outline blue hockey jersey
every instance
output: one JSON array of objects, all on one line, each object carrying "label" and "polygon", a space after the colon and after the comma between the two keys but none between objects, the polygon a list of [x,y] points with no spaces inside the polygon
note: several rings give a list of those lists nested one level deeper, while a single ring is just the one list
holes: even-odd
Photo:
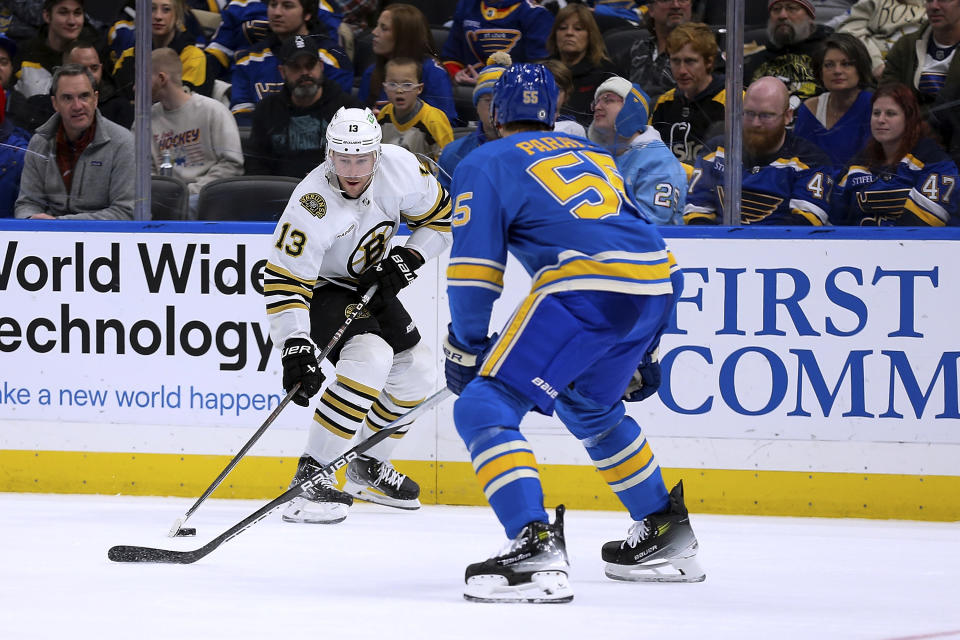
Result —
[{"label": "blue hockey jersey", "polygon": [[436,179],[449,191],[452,185],[452,180],[456,168],[466,155],[487,141],[482,127],[478,126],[476,130],[451,142],[444,147],[437,161],[439,171]]},{"label": "blue hockey jersey", "polygon": [[[254,107],[264,96],[282,90],[283,82],[279,69],[279,62],[271,50],[279,47],[279,38],[272,36],[248,52],[239,56],[232,74],[231,101],[231,110],[239,124],[251,124]],[[352,89],[353,81],[352,64],[344,51],[338,47],[335,41],[320,34],[311,34],[320,39],[318,44],[323,65],[323,76],[335,82],[348,94]]]},{"label": "blue hockey jersey", "polygon": [[680,162],[662,140],[657,130],[652,127],[648,128],[633,140],[628,149],[616,157],[616,164],[624,178],[629,192],[643,212],[651,222],[662,225],[683,224],[683,213],[686,202],[687,174]]},{"label": "blue hockey jersey", "polygon": [[479,351],[485,343],[492,306],[502,291],[508,250],[531,275],[533,295],[579,290],[619,292],[638,295],[672,294],[671,271],[678,267],[655,226],[646,221],[628,195],[613,158],[606,150],[583,138],[555,132],[527,132],[488,142],[466,155],[454,173],[452,195],[454,199],[453,242],[447,275],[453,334],[463,345]]},{"label": "blue hockey jersey", "polygon": [[[221,22],[205,50],[225,70],[229,70],[234,63],[236,54],[250,49],[272,34],[267,18],[267,3],[260,0],[232,0],[221,10]],[[331,36],[335,40],[342,17],[327,0],[319,0],[319,9],[315,18]]]},{"label": "blue hockey jersey", "polygon": [[835,190],[832,216],[834,223],[867,226],[942,226],[958,224],[958,202],[960,195],[956,189],[959,179],[957,166],[937,144],[929,139],[923,138],[896,166],[871,170],[861,157],[856,158],[839,181]]},{"label": "blue hockey jersey", "polygon": [[[744,152],[741,199],[741,223],[748,224],[818,226],[829,224],[829,205],[833,183],[833,168],[828,157],[811,143],[787,133],[784,143],[778,151],[766,158],[748,158]],[[702,156],[697,160],[690,182],[684,214],[685,224],[718,224],[722,222],[725,153],[723,146],[715,145],[716,150]]]},{"label": "blue hockey jersey", "polygon": [[495,51],[507,51],[514,63],[541,60],[549,57],[546,47],[546,41],[553,24],[553,16],[549,11],[531,0],[460,0],[456,7],[450,31],[441,51],[441,58],[448,69],[479,63],[484,64]]}]

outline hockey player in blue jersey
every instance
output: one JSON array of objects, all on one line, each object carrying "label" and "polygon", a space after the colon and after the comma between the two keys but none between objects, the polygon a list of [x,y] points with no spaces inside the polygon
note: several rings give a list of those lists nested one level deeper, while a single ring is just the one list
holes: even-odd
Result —
[{"label": "hockey player in blue jersey", "polygon": [[[655,227],[646,221],[628,195],[610,153],[584,139],[551,131],[556,111],[557,88],[548,70],[537,64],[515,64],[502,74],[494,88],[493,119],[504,138],[488,142],[468,155],[454,171],[454,240],[447,274],[451,321],[445,346],[447,386],[459,396],[453,408],[457,431],[468,448],[479,483],[511,542],[500,555],[466,567],[464,596],[469,600],[503,602],[568,602],[574,597],[568,581],[562,505],[557,507],[555,521],[549,523],[534,453],[518,427],[527,411],[556,414],[584,446],[603,478],[626,507],[634,521],[627,538],[603,545],[607,576],[621,580],[698,581],[705,577],[695,558],[698,546],[684,506],[682,484],[667,492],[658,464],[638,424],[626,414],[623,399],[640,400],[655,392],[659,384],[658,343],[682,287],[681,272]],[[499,336],[487,336],[492,306],[502,291],[508,252],[516,257],[533,279],[531,289]]]}]

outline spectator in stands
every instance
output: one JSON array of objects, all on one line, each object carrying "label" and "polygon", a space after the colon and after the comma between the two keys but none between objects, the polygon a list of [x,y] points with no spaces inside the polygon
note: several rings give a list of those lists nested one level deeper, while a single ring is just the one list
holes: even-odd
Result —
[{"label": "spectator in stands", "polygon": [[958,224],[958,200],[955,192],[959,179],[957,166],[927,134],[926,124],[922,119],[916,96],[906,84],[896,83],[881,86],[873,96],[870,123],[871,137],[861,155],[854,160],[838,183],[834,193],[834,223],[867,226],[941,226]]},{"label": "spectator in stands", "polygon": [[[744,96],[743,165],[741,197],[741,223],[746,224],[789,225],[824,225],[829,223],[829,205],[833,168],[828,157],[815,146],[787,131],[787,124],[793,117],[787,88],[779,78],[765,77],[753,81]],[[715,150],[700,157],[691,176],[684,216],[685,224],[719,224],[722,220],[722,215],[725,155],[723,147],[715,142]]]},{"label": "spectator in stands", "polygon": [[500,50],[489,57],[487,65],[480,70],[473,92],[473,103],[478,114],[479,126],[471,133],[454,140],[444,147],[438,159],[438,180],[446,189],[450,188],[456,166],[469,152],[490,140],[498,139],[500,135],[491,117],[491,106],[494,86],[497,80],[512,63],[510,55]]},{"label": "spectator in stands", "polygon": [[586,138],[586,129],[575,118],[564,111],[567,101],[574,91],[573,77],[569,67],[558,59],[549,59],[541,62],[552,73],[558,89],[557,106],[558,111],[554,125],[554,130]]},{"label": "spectator in stands", "polygon": [[960,167],[960,82],[950,82],[939,94],[935,102],[928,111],[928,117],[931,125],[954,162]]},{"label": "spectator in stands", "polygon": [[787,84],[791,97],[790,109],[796,110],[804,100],[818,93],[817,78],[813,72],[812,61],[813,56],[823,43],[830,30],[815,23],[815,9],[810,0],[769,0],[769,20],[767,30],[767,38],[761,50],[745,57],[743,74],[745,85],[763,76],[777,77]]},{"label": "spectator in stands", "polygon": [[[169,48],[175,51],[180,58],[183,70],[183,84],[195,92],[209,97],[212,92],[214,78],[206,73],[206,58],[202,50],[195,43],[195,38],[184,29],[186,10],[183,0],[152,0],[152,49]],[[113,69],[113,73],[124,94],[132,101],[135,75],[135,47],[131,46],[122,52]]]},{"label": "spectator in stands", "polygon": [[99,52],[93,44],[78,40],[71,45],[66,52],[63,60],[65,64],[74,63],[86,67],[92,74],[96,80],[96,88],[98,92],[98,108],[104,117],[126,128],[131,128],[134,122],[134,110],[133,105],[126,97],[122,95],[113,76],[108,72],[104,71]]},{"label": "spectator in stands", "polygon": [[342,90],[338,84],[324,77],[324,66],[314,39],[295,35],[283,43],[277,54],[284,83],[283,90],[268,95],[255,107],[249,150],[245,158],[246,173],[250,175],[278,175],[302,178],[325,160],[325,134],[328,123],[340,107],[355,108],[363,107],[358,99]]},{"label": "spectator in stands", "polygon": [[48,96],[55,67],[61,65],[63,54],[72,42],[81,37],[92,42],[100,42],[100,36],[95,30],[84,22],[83,0],[44,0],[42,15],[45,23],[36,36],[21,47],[14,65],[18,79],[15,87],[24,97],[29,98],[36,95]]},{"label": "spectator in stands", "polygon": [[[111,25],[107,34],[107,42],[109,50],[109,68],[111,71],[125,51],[135,46],[136,42],[135,21],[137,0],[124,0],[120,18]],[[188,38],[192,38],[197,47],[203,49],[207,42],[207,33],[194,13],[195,9],[218,13],[227,0],[184,0],[183,30],[187,33]],[[115,3],[120,0],[108,0]],[[103,0],[94,0],[100,2]]]},{"label": "spectator in stands", "polygon": [[395,57],[387,62],[384,85],[389,101],[379,112],[378,119],[382,128],[382,142],[399,145],[414,153],[436,160],[443,148],[453,140],[453,132],[446,115],[440,110],[427,104],[419,98],[422,88],[422,67],[418,59]]},{"label": "spectator in stands", "polygon": [[431,31],[423,12],[407,3],[390,4],[379,16],[372,34],[372,46],[376,61],[364,71],[358,89],[358,96],[363,103],[374,111],[387,102],[387,97],[382,88],[386,72],[386,63],[393,57],[410,58],[421,62],[423,78],[423,90],[420,98],[428,104],[443,111],[451,123],[458,122],[451,81],[446,71],[440,64],[437,58]]},{"label": "spectator in stands", "polygon": [[43,24],[42,16],[44,0],[0,0],[0,24],[4,25],[4,35],[17,42],[24,42],[37,35],[38,27]]},{"label": "spectator in stands", "polygon": [[671,71],[666,47],[668,38],[673,29],[679,25],[691,21],[691,0],[650,0],[646,17],[646,24],[649,35],[636,41],[625,51],[615,54],[614,62],[627,76],[632,83],[639,84],[654,103],[666,91],[675,86]]},{"label": "spectator in stands", "polygon": [[6,99],[4,91],[0,91],[0,218],[9,218],[14,216],[14,208],[18,195],[25,154],[29,143],[29,134],[11,123],[5,116],[6,106]]},{"label": "spectator in stands", "polygon": [[547,39],[547,48],[552,58],[561,60],[571,71],[574,90],[567,98],[563,113],[571,116],[584,126],[589,125],[593,117],[589,107],[596,89],[604,80],[615,75],[615,68],[607,53],[602,36],[590,10],[584,4],[569,4],[559,10]]},{"label": "spectator in stands", "polygon": [[[4,34],[0,34],[0,85],[5,95],[5,118],[11,125],[21,128],[26,131],[28,136],[49,117],[50,104],[49,99],[42,95],[34,96],[34,100],[29,100],[22,94],[14,88],[16,77],[13,71],[17,52],[17,46],[16,42]],[[45,118],[41,113],[46,113]]]},{"label": "spectator in stands", "polygon": [[594,119],[588,130],[589,140],[606,147],[612,153],[629,192],[650,221],[659,224],[681,224],[687,181],[686,171],[663,142],[655,128],[647,126],[649,110],[649,99],[640,87],[621,77],[611,77],[596,89]]},{"label": "spectator in stands", "polygon": [[873,77],[878,79],[882,76],[886,56],[893,44],[902,36],[920,30],[926,17],[925,8],[925,0],[859,0],[837,27],[837,32],[853,35],[865,46],[871,59],[871,69]]},{"label": "spectator in stands", "polygon": [[25,160],[15,212],[16,218],[51,219],[131,219],[133,215],[135,172],[133,136],[129,131],[103,117],[97,109],[97,94],[94,87],[95,80],[87,69],[79,65],[71,64],[62,66],[54,72],[51,83],[52,98],[56,112],[31,138]]},{"label": "spectator in stands", "polygon": [[474,85],[479,70],[492,53],[501,50],[508,52],[514,62],[530,62],[548,57],[546,41],[553,24],[553,16],[546,8],[528,0],[459,0],[453,18],[450,32],[441,52],[443,63],[455,83],[462,85]]},{"label": "spectator in stands", "polygon": [[670,58],[671,73],[678,86],[663,93],[656,102],[649,122],[658,132],[666,145],[681,162],[692,167],[707,141],[722,132],[725,122],[725,108],[726,98],[724,77],[713,73],[717,50],[717,44],[712,30],[704,24],[689,22],[677,26],[667,39],[667,51]]},{"label": "spectator in stands", "polygon": [[343,17],[343,23],[347,25],[353,32],[355,37],[367,31],[376,23],[375,19],[379,4],[377,0],[340,0],[339,4]]},{"label": "spectator in stands", "polygon": [[794,134],[813,143],[826,153],[838,168],[845,166],[850,159],[863,148],[870,136],[869,128],[873,79],[869,55],[863,44],[854,36],[843,33],[835,33],[826,38],[823,49],[815,54],[813,61],[814,72],[826,89],[824,93],[806,100],[798,109]]},{"label": "spectator in stands", "polygon": [[4,34],[0,34],[0,88],[6,92],[12,87],[14,78],[13,67],[13,61],[16,55],[17,48],[16,42]]},{"label": "spectator in stands", "polygon": [[[208,56],[208,73],[215,78],[227,79],[235,61],[242,57],[243,53],[256,47],[263,41],[270,38],[273,32],[268,15],[268,6],[281,4],[284,0],[232,0],[221,10],[221,22],[204,51]],[[327,0],[320,0],[313,3],[316,20],[332,38],[337,33],[341,22],[341,16]]]},{"label": "spectator in stands", "polygon": [[280,91],[284,85],[273,49],[279,49],[283,41],[296,35],[309,36],[314,40],[324,64],[323,76],[335,82],[345,91],[351,91],[353,84],[352,63],[323,24],[314,19],[317,9],[317,0],[270,0],[267,10],[271,34],[244,54],[238,54],[237,61],[233,68],[231,92],[231,110],[240,125],[250,125],[254,108],[267,94]]},{"label": "spectator in stands", "polygon": [[168,155],[173,165],[173,175],[185,181],[188,186],[191,217],[196,219],[199,194],[203,186],[218,179],[243,175],[243,158],[238,128],[228,110],[221,102],[202,95],[185,91],[182,79],[182,61],[175,50],[161,47],[152,52],[152,97],[154,104],[151,113],[152,142],[151,147],[153,173],[159,173],[159,167]]},{"label": "spectator in stands", "polygon": [[960,56],[956,55],[957,46],[960,42],[960,0],[927,0],[926,5],[927,25],[924,29],[902,36],[889,51],[881,83],[900,82],[914,89],[921,107],[928,107],[941,91],[949,88],[951,95],[956,91],[954,85],[960,83]]}]

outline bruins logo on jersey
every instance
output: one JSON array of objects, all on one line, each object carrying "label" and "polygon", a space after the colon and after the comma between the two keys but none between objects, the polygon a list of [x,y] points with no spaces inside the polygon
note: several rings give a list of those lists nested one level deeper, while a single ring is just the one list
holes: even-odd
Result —
[{"label": "bruins logo on jersey", "polygon": [[319,193],[307,193],[301,197],[299,201],[302,207],[308,211],[312,215],[319,219],[324,217],[326,213],[327,207],[325,200]]},{"label": "bruins logo on jersey", "polygon": [[[347,305],[344,311],[345,317],[349,317],[353,312],[357,305],[358,304],[351,304]],[[358,316],[360,318],[367,318],[371,317],[368,309],[363,308]]]}]

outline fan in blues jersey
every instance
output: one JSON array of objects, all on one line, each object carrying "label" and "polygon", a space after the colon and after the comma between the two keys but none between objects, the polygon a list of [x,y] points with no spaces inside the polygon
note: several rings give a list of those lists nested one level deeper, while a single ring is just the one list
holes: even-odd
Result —
[{"label": "fan in blues jersey", "polygon": [[835,189],[834,223],[867,226],[941,226],[957,224],[958,202],[957,184],[959,180],[957,166],[935,142],[925,136],[927,128],[921,117],[917,100],[910,88],[903,84],[883,85],[873,96],[870,122],[871,138],[863,152],[854,159]]},{"label": "fan in blues jersey", "polygon": [[[829,223],[829,200],[833,182],[833,168],[829,159],[819,148],[787,131],[786,126],[792,118],[787,88],[780,79],[768,76],[753,81],[744,96],[742,199],[740,217],[742,224],[793,225],[823,225]],[[714,149],[697,160],[690,182],[683,221],[688,224],[718,224],[722,219],[725,149],[714,140]]]},{"label": "fan in blues jersey", "polygon": [[[493,119],[502,136],[475,149],[458,165],[453,178],[453,244],[447,274],[451,321],[445,346],[447,387],[459,395],[454,407],[455,425],[469,452],[480,485],[511,542],[505,552],[467,567],[465,597],[473,601],[568,602],[574,597],[568,581],[562,504],[550,524],[534,452],[518,427],[526,412],[556,413],[569,431],[583,443],[601,476],[635,520],[626,539],[605,544],[601,551],[608,576],[621,580],[698,581],[705,577],[696,560],[698,545],[687,516],[681,483],[668,493],[655,457],[638,423],[626,415],[624,400],[641,400],[656,392],[660,379],[657,346],[682,288],[682,274],[655,226],[647,222],[629,195],[613,157],[602,147],[582,138],[553,131],[558,91],[550,72],[540,64],[513,64],[494,86]],[[508,255],[512,255],[532,278],[532,286],[498,336],[487,335],[493,304],[502,292]]]},{"label": "fan in blues jersey", "polygon": [[594,120],[589,129],[590,139],[604,146],[615,155],[617,166],[624,178],[628,190],[649,221],[659,224],[682,224],[682,213],[686,202],[687,174],[682,165],[664,143],[656,129],[647,125],[650,100],[639,86],[618,76],[605,81],[597,88],[594,103]]}]

